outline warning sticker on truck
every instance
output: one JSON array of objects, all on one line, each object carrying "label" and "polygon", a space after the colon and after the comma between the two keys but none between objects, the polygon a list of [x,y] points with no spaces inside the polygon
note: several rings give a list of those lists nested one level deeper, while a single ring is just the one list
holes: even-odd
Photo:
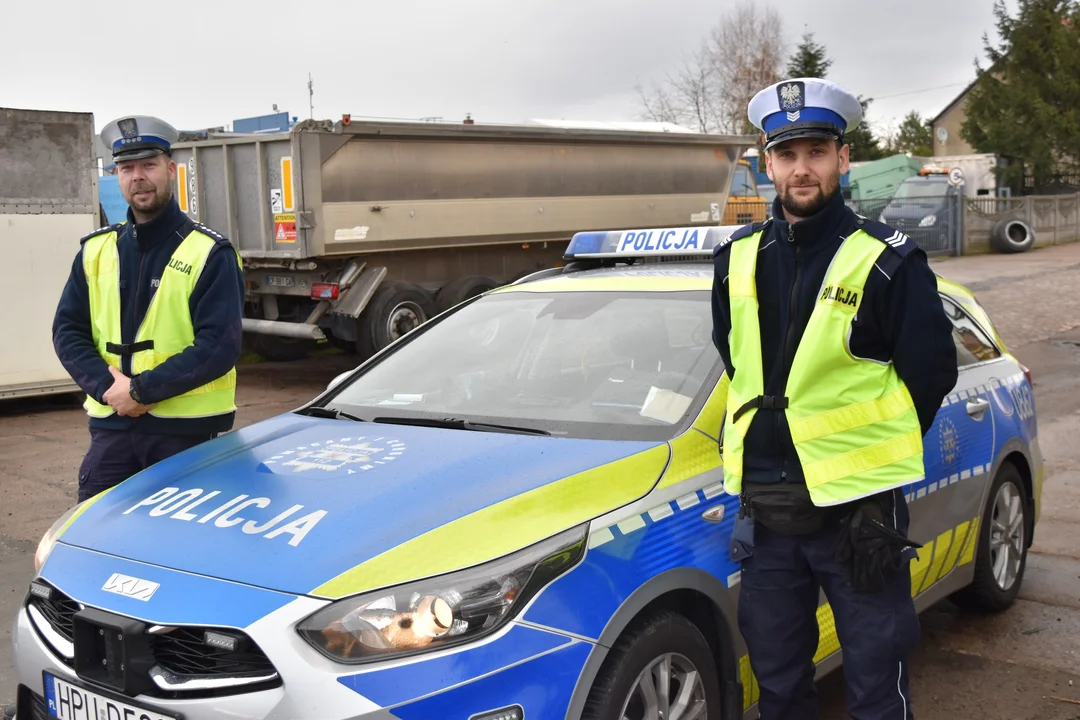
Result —
[{"label": "warning sticker on truck", "polygon": [[296,232],[296,217],[295,213],[278,213],[274,215],[274,238],[276,242],[296,242],[297,237]]}]

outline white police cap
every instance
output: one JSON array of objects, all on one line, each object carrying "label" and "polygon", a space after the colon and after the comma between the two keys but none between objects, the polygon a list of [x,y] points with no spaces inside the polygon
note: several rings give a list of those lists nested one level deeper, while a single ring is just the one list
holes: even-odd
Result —
[{"label": "white police cap", "polygon": [[862,108],[856,97],[836,84],[819,78],[795,78],[779,82],[758,92],[748,105],[748,119],[766,135],[765,150],[781,142],[800,137],[822,137],[842,140],[845,133],[857,127],[862,119]]},{"label": "white police cap", "polygon": [[147,116],[129,116],[111,121],[101,130],[100,137],[105,146],[111,149],[114,162],[139,159],[153,156],[162,153],[171,153],[171,147],[178,139],[179,133],[173,126],[158,118]]}]

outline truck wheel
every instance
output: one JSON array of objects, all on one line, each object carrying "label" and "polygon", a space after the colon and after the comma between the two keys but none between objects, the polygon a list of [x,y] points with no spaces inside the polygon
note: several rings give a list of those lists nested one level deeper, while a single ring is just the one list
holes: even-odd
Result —
[{"label": "truck wheel", "polygon": [[1034,230],[1024,221],[1016,218],[1007,218],[996,223],[991,232],[990,239],[991,246],[1000,253],[1016,253],[1028,251],[1033,246],[1035,238]]},{"label": "truck wheel", "polygon": [[1017,468],[1009,461],[1000,466],[988,495],[988,503],[980,522],[974,577],[972,584],[950,597],[961,608],[1000,611],[1010,608],[1019,593],[1026,565],[1030,518],[1027,511],[1029,507],[1023,482]]},{"label": "truck wheel", "polygon": [[435,299],[436,309],[440,313],[468,299],[498,287],[498,283],[489,277],[476,275],[458,278],[444,285],[437,293]]},{"label": "truck wheel", "polygon": [[712,650],[700,630],[684,616],[670,612],[662,612],[652,617],[620,638],[606,660],[585,704],[582,720],[644,720],[658,717],[667,720],[718,720],[722,715],[720,682]]},{"label": "truck wheel", "polygon": [[377,289],[361,315],[357,344],[360,354],[365,358],[379,351],[425,322],[438,313],[431,295],[424,288],[410,282],[391,281],[383,284]]}]

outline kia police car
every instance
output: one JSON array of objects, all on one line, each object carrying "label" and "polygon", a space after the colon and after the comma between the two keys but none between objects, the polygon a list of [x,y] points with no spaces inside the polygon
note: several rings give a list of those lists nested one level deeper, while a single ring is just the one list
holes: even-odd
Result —
[{"label": "kia police car", "polygon": [[[463,303],[428,322],[341,378],[311,404],[178,454],[70,510],[46,533],[14,628],[18,719],[320,718],[508,720],[570,718],[737,718],[753,712],[758,692],[736,624],[740,566],[729,558],[729,538],[739,499],[725,493],[718,444],[728,382],[711,339],[712,248],[735,228],[717,227],[577,234],[566,249],[567,267],[546,270]],[[960,378],[925,439],[926,479],[908,487],[914,539],[924,544],[910,570],[920,609],[945,597],[1002,609],[1016,598],[1039,504],[1043,473],[1030,376],[1008,350],[971,292],[942,278],[941,301],[955,328]],[[823,673],[840,665],[839,645],[828,604],[820,605],[818,662]]]}]

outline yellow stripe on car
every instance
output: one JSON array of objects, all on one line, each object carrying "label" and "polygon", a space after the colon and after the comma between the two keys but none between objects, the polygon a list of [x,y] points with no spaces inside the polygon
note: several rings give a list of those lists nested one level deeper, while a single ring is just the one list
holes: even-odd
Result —
[{"label": "yellow stripe on car", "polygon": [[488,562],[533,544],[645,496],[656,484],[669,461],[669,447],[664,444],[613,462],[590,469],[489,506],[432,530],[397,546],[341,574],[313,590],[312,595],[330,598],[338,598],[446,573]]}]

